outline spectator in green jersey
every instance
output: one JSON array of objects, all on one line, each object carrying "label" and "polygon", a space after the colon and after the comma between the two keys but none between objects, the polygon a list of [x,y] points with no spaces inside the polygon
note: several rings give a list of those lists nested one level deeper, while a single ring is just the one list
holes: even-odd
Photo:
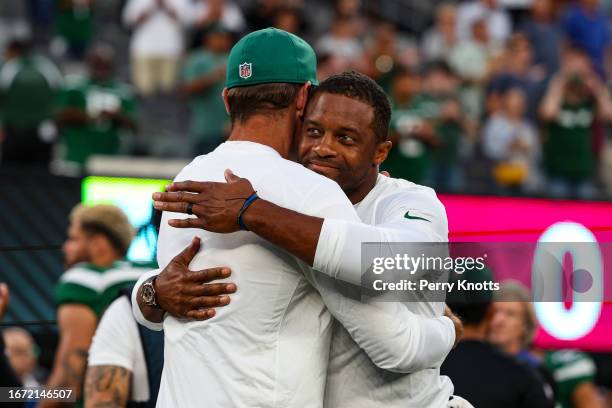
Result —
[{"label": "spectator in green jersey", "polygon": [[393,76],[391,97],[392,107],[392,114],[390,127],[393,146],[386,161],[382,164],[382,169],[390,172],[394,177],[401,178],[420,184],[425,182],[431,167],[431,147],[434,142],[434,131],[427,108],[427,104],[418,96],[421,90],[421,77],[419,73],[405,69],[400,69]]},{"label": "spectator in green jersey", "polygon": [[596,120],[612,121],[612,102],[609,92],[591,66],[588,56],[578,49],[567,49],[564,54],[561,70],[552,79],[540,108],[540,116],[546,123],[546,139],[544,143],[544,157],[545,169],[549,177],[549,190],[551,194],[561,197],[576,196],[583,198],[592,198],[595,194],[594,184],[597,167],[592,128]]},{"label": "spectator in green jersey", "polygon": [[92,39],[94,30],[93,9],[94,0],[55,0],[55,14],[56,32],[61,44],[62,51],[66,51],[69,56],[74,59],[82,60]]},{"label": "spectator in green jersey", "polygon": [[58,111],[56,120],[60,128],[60,139],[56,169],[61,172],[71,174],[78,173],[83,170],[87,160],[92,154],[114,155],[121,151],[121,137],[127,132],[136,131],[135,110],[135,98],[129,86],[114,77],[114,52],[108,45],[96,45],[90,52],[88,58],[88,75],[68,81],[66,86],[60,94]]},{"label": "spectator in green jersey", "polygon": [[552,374],[556,381],[557,398],[560,408],[604,408],[604,404],[595,384],[596,367],[594,361],[585,353],[573,350],[560,350],[546,353],[544,359],[544,365]]},{"label": "spectator in green jersey", "polygon": [[33,51],[30,42],[21,39],[12,41],[6,52],[7,59],[0,69],[0,108],[2,127],[0,138],[1,159],[2,163],[36,163],[47,164],[50,157],[52,144],[56,136],[56,130],[52,121],[53,109],[57,91],[61,86],[63,81],[61,73],[51,61]]},{"label": "spectator in green jersey", "polygon": [[232,34],[220,25],[211,26],[203,38],[201,49],[195,51],[190,54],[183,69],[183,75],[182,91],[189,99],[191,107],[190,136],[194,156],[208,153],[225,140],[229,130],[229,117],[226,111],[221,95],[224,87],[226,59],[232,44]]}]

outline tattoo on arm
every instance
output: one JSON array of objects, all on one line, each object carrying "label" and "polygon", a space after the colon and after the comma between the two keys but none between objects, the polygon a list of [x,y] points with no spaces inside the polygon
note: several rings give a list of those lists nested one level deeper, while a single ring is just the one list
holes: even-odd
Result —
[{"label": "tattoo on arm", "polygon": [[80,389],[82,388],[88,353],[86,349],[77,348],[68,352],[62,361],[63,374],[61,380],[61,385],[66,387],[71,386],[76,386]]},{"label": "tattoo on arm", "polygon": [[88,369],[86,377],[85,388],[85,404],[86,408],[117,408],[126,406],[128,399],[128,395],[131,377],[131,372],[122,367],[107,365],[101,366],[93,366]]}]

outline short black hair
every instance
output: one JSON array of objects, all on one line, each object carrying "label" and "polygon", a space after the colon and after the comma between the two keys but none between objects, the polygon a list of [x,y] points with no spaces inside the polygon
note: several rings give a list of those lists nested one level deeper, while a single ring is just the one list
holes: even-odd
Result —
[{"label": "short black hair", "polygon": [[374,112],[374,116],[371,127],[379,141],[385,141],[388,137],[388,132],[391,115],[391,108],[389,100],[383,90],[374,80],[363,74],[354,71],[350,71],[330,76],[319,84],[320,85],[312,91],[310,101],[318,94],[327,93],[345,96],[362,102],[372,107]]},{"label": "short black hair", "polygon": [[448,307],[457,315],[466,326],[476,327],[483,323],[487,315],[492,304],[491,302],[457,303],[447,302]]},{"label": "short black hair", "polygon": [[[492,304],[493,298],[493,291],[485,288],[481,290],[461,291],[448,291],[446,298],[446,303],[453,312],[458,315],[466,326],[478,326],[484,322]],[[460,279],[470,283],[478,284],[493,280],[493,274],[488,266],[480,270],[476,269],[470,269],[461,274],[452,271],[449,277],[449,282],[453,282],[457,283]]]},{"label": "short black hair", "polygon": [[246,121],[255,114],[273,115],[289,107],[295,101],[300,89],[303,85],[299,84],[281,83],[267,83],[257,85],[231,88],[228,92],[228,101],[230,118],[232,123],[237,121],[242,123]]}]

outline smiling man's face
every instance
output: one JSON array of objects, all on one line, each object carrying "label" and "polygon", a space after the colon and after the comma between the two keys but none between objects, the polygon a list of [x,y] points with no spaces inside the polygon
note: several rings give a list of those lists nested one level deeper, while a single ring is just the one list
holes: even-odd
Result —
[{"label": "smiling man's face", "polygon": [[363,184],[368,180],[376,177],[378,166],[386,157],[390,143],[378,140],[372,126],[374,118],[374,109],[369,105],[356,99],[341,95],[321,92],[314,95],[307,108],[300,137],[299,156],[299,162],[309,169],[336,181],[350,198],[356,192],[363,188]]}]

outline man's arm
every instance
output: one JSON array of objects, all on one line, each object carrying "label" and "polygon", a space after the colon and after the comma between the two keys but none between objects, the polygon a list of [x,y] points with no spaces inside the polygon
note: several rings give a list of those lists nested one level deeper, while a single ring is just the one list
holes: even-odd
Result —
[{"label": "man's arm", "polygon": [[[5,347],[2,334],[0,330],[0,386],[5,387],[20,387],[22,386],[21,382],[14,372],[5,354]],[[1,322],[8,308],[9,302],[9,291],[8,286],[4,283],[0,283],[0,322]]]},{"label": "man's arm", "polygon": [[539,108],[539,114],[541,119],[548,122],[553,121],[557,116],[561,108],[563,100],[564,87],[566,86],[566,75],[563,73],[559,73],[552,78],[548,88]]},{"label": "man's arm", "polygon": [[87,371],[85,385],[85,396],[86,394],[85,408],[122,408],[127,406],[129,394],[132,373],[128,370],[122,367],[110,365],[98,366],[89,367]]},{"label": "man's arm", "polygon": [[[152,271],[142,276],[136,284],[132,293],[132,310],[137,322],[152,330],[162,330],[162,322],[166,313],[176,317],[203,320],[209,319],[215,315],[214,307],[221,307],[230,303],[229,295],[237,290],[236,285],[232,283],[208,283],[215,280],[227,278],[231,275],[230,269],[225,267],[210,268],[199,271],[189,271],[189,265],[200,249],[200,238],[194,238],[189,246],[176,256],[172,260],[162,271]],[[142,293],[143,283],[153,280],[156,296],[157,307],[147,306],[143,300]]]},{"label": "man's arm", "polygon": [[[93,311],[83,304],[65,304],[59,307],[57,316],[60,336],[60,340],[53,368],[47,384],[47,389],[64,388],[72,389],[77,398],[81,398],[88,351],[97,323],[97,319]],[[44,400],[40,403],[39,408],[48,408],[63,405],[58,402],[50,400]]]},{"label": "man's arm", "polygon": [[571,398],[575,408],[604,408],[604,405],[595,385],[592,381],[588,381],[580,384],[576,388],[572,394]]},{"label": "man's arm", "polygon": [[[198,218],[175,219],[168,221],[172,227],[183,228],[199,228],[215,232],[226,233],[235,232],[240,229],[237,220],[241,208],[246,199],[255,191],[248,179],[236,177],[229,169],[226,173],[227,183],[197,182],[189,181],[175,182],[167,187],[168,193],[155,193],[153,196],[155,208],[164,211],[187,213],[187,205],[192,203],[192,212]],[[288,251],[308,264],[313,265],[317,245],[323,222],[322,218],[305,215],[276,205],[263,199],[258,199],[245,211],[243,221],[249,230]]]},{"label": "man's arm", "polygon": [[[447,238],[434,236],[430,228],[431,222],[419,220],[408,224],[401,213],[398,220],[375,226],[354,222],[314,217],[283,208],[259,198],[243,213],[243,222],[249,230],[291,253],[319,271],[335,279],[339,279],[357,285],[361,285],[362,270],[360,252],[362,242],[432,242]],[[200,182],[187,181],[171,183],[167,193],[155,193],[153,196],[155,209],[180,213],[187,213],[189,204],[192,212],[197,218],[176,219],[168,221],[170,225],[177,228],[198,228],[219,233],[231,233],[239,230],[238,215],[245,201],[255,191],[247,179],[236,177],[230,171],[226,171],[226,183]]]}]

